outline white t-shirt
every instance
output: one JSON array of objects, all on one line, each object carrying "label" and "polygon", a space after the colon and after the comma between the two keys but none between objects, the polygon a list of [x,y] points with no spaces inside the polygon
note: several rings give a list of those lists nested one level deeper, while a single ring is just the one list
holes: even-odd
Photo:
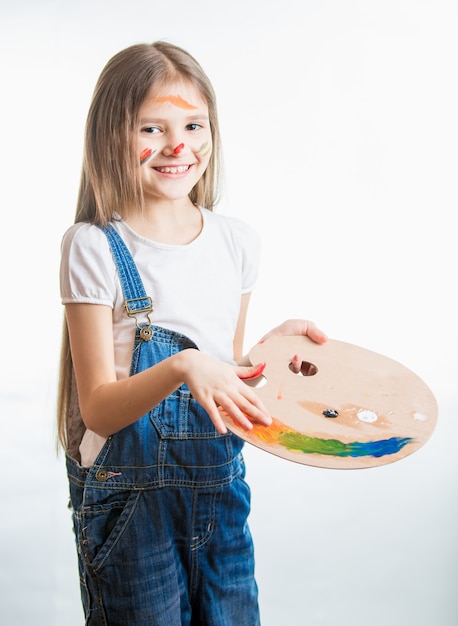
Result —
[{"label": "white t-shirt", "polygon": [[[154,310],[150,315],[152,324],[180,332],[193,340],[200,350],[228,362],[233,362],[233,341],[239,314],[241,296],[253,289],[258,272],[260,245],[258,236],[252,228],[238,219],[202,209],[203,227],[198,237],[187,245],[171,245],[155,242],[138,235],[122,220],[111,222],[126,244],[138,269],[147,295],[152,298]],[[122,290],[113,257],[105,234],[96,226],[86,223],[76,223],[63,236],[60,277],[62,303],[87,303],[109,305],[113,310],[113,330],[117,379],[128,377],[130,371],[131,353],[135,331],[135,320],[126,316]],[[82,465],[90,465],[105,441],[86,430],[81,447]],[[147,322],[146,316],[138,322]]]}]

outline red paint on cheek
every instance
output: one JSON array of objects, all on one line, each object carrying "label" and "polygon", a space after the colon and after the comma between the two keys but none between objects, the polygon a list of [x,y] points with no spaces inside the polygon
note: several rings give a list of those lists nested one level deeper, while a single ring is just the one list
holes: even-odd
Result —
[{"label": "red paint on cheek", "polygon": [[146,148],[141,152],[140,157],[141,161],[142,160],[149,156],[151,154],[152,150],[151,148]]},{"label": "red paint on cheek", "polygon": [[140,155],[140,163],[141,165],[147,161],[156,151],[153,152],[152,148],[148,148],[150,147],[143,149]]},{"label": "red paint on cheek", "polygon": [[184,147],[184,143],[181,143],[174,148],[173,152],[176,156],[177,155],[182,151]]}]

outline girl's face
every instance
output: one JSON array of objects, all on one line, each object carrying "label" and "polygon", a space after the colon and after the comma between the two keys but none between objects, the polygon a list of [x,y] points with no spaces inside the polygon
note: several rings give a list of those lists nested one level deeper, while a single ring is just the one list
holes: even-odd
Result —
[{"label": "girl's face", "polygon": [[139,112],[140,125],[137,140],[137,152],[141,170],[141,180],[146,201],[173,201],[186,198],[206,170],[212,150],[212,138],[209,120],[208,107],[197,88],[186,82],[169,83],[161,89],[151,91],[141,106]]}]

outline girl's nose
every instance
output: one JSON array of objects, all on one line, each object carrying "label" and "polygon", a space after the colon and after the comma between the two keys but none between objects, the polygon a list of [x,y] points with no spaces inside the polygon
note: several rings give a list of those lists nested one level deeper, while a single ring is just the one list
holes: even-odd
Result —
[{"label": "girl's nose", "polygon": [[172,143],[168,143],[166,147],[164,147],[163,152],[166,156],[176,156],[180,155],[180,154],[185,147],[185,143],[179,143],[175,145]]}]

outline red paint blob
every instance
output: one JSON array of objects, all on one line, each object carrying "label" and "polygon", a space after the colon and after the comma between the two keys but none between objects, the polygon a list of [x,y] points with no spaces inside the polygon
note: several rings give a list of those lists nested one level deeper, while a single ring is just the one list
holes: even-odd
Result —
[{"label": "red paint blob", "polygon": [[258,366],[254,372],[254,373],[248,376],[239,376],[240,379],[244,380],[253,379],[259,377],[263,372],[266,366],[266,362],[261,362]]},{"label": "red paint blob", "polygon": [[150,156],[152,152],[152,148],[146,148],[141,152],[140,157],[140,161],[141,163]]}]

